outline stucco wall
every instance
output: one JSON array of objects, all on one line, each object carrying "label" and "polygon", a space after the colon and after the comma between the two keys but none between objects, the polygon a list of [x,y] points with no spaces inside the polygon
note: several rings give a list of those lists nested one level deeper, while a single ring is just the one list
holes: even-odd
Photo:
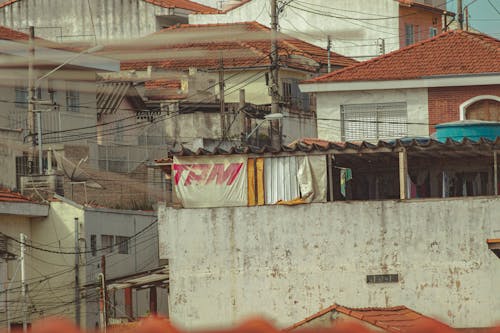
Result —
[{"label": "stucco wall", "polygon": [[[179,209],[159,207],[160,258],[168,258],[170,262],[170,312],[173,322],[190,328],[208,325],[227,325],[248,316],[258,314],[271,318],[280,326],[290,325],[336,302],[351,307],[405,305],[427,315],[436,316],[449,324],[459,327],[481,327],[493,324],[498,320],[500,261],[487,247],[486,238],[500,238],[500,198],[463,198],[443,200],[344,202],[302,205],[294,207],[272,206],[210,209]],[[399,283],[379,284],[366,284],[366,274],[399,273]]]},{"label": "stucco wall", "polygon": [[[378,0],[367,1],[359,0],[339,0],[334,3],[326,3],[321,0],[310,0],[303,6],[291,4],[290,6],[285,6],[279,20],[280,30],[285,33],[300,38],[317,45],[326,48],[328,35],[332,37],[333,45],[332,51],[351,57],[360,57],[361,61],[367,57],[372,57],[378,54],[376,42],[379,38],[386,38],[386,53],[399,48],[398,19],[379,20],[375,22],[344,19],[338,17],[361,18],[370,17],[375,14],[387,17],[399,17],[398,1]],[[194,14],[189,16],[189,22],[194,24],[213,23],[223,23],[255,21],[270,27],[270,2],[266,0],[254,0],[223,14],[198,15]],[[315,11],[326,12],[324,16],[311,13]],[[298,9],[293,7],[300,7],[306,10]]]},{"label": "stucco wall", "polygon": [[341,105],[348,104],[382,103],[401,102],[407,102],[408,122],[408,136],[425,136],[429,135],[428,122],[428,107],[427,88],[419,88],[415,89],[383,90],[341,92],[316,93],[317,102],[318,132],[318,137],[322,139],[336,141],[341,140]]},{"label": "stucco wall", "polygon": [[[78,40],[94,41],[94,31],[87,1],[75,0],[53,0],[49,1],[31,0],[22,0],[0,9],[0,24],[14,29],[23,31],[30,25],[35,26],[35,34],[40,37],[53,40],[67,42]],[[99,41],[106,41],[144,36],[157,30],[156,15],[167,15],[170,10],[153,5],[141,0],[91,0],[90,4],[92,9],[95,32]]]}]

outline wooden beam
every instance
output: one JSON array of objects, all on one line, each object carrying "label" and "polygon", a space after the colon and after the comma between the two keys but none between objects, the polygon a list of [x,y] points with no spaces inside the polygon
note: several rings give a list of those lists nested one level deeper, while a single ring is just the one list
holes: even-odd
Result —
[{"label": "wooden beam", "polygon": [[403,200],[407,199],[407,177],[408,171],[407,154],[406,150],[402,149],[404,150],[399,151],[399,173],[400,195],[400,199]]}]

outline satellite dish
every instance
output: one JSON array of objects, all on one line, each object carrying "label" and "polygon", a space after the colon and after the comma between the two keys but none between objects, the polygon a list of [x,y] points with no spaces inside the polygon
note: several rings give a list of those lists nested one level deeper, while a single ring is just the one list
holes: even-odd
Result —
[{"label": "satellite dish", "polygon": [[88,155],[86,158],[82,159],[76,164],[71,161],[64,156],[60,152],[52,151],[55,157],[58,165],[62,170],[67,177],[73,182],[84,182],[86,186],[90,188],[101,189],[104,187],[92,180],[90,176],[80,167],[80,166],[88,160]]}]

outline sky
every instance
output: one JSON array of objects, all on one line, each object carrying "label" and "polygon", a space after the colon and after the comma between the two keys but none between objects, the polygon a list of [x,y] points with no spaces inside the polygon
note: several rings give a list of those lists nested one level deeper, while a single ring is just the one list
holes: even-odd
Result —
[{"label": "sky", "polygon": [[[476,29],[500,39],[500,0],[463,0],[463,6],[469,5],[469,25]],[[448,2],[448,10],[456,12],[457,7],[456,0],[452,0]]]}]

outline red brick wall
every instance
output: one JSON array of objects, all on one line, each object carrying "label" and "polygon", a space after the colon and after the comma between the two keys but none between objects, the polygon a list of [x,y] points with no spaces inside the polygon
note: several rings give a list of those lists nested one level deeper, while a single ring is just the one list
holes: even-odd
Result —
[{"label": "red brick wall", "polygon": [[482,95],[493,95],[500,96],[500,85],[476,86],[448,87],[428,88],[428,102],[429,124],[429,134],[435,132],[434,124],[436,124],[460,120],[460,113],[459,106],[464,102],[474,97]]},{"label": "red brick wall", "polygon": [[399,17],[400,15],[399,24],[400,48],[401,48],[406,46],[405,39],[405,24],[412,24],[414,27],[414,43],[430,38],[430,28],[432,27],[437,28],[437,34],[442,33],[442,14],[415,7],[408,8],[403,5],[399,6]]}]

